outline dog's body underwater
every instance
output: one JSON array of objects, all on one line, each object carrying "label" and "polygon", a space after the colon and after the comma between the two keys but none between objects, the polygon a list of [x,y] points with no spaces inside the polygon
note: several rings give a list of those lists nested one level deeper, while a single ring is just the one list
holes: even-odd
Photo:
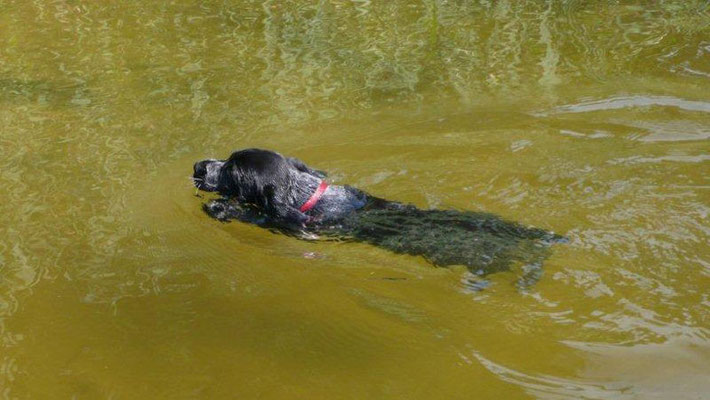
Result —
[{"label": "dog's body underwater", "polygon": [[520,225],[488,213],[450,210],[422,210],[414,206],[377,198],[350,186],[326,185],[324,172],[312,169],[299,160],[286,157],[268,150],[247,149],[235,152],[226,160],[203,160],[194,165],[193,179],[197,189],[219,193],[221,197],[202,206],[207,214],[221,221],[238,220],[256,224],[290,234],[305,232],[338,239],[365,242],[396,252],[422,256],[437,266],[464,265],[473,273],[481,275],[508,269],[518,263],[525,271],[522,284],[531,284],[540,277],[542,261],[546,256],[549,245],[566,239],[549,231]]}]

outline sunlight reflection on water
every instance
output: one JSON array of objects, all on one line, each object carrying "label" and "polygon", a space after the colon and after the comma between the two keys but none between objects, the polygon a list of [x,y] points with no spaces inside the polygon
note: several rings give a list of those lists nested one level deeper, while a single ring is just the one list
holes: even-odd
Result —
[{"label": "sunlight reflection on water", "polygon": [[[0,92],[0,234],[0,392],[4,398],[93,397],[161,398],[200,397],[288,398],[490,398],[644,398],[672,394],[689,398],[707,393],[709,333],[710,279],[708,176],[710,20],[706,1],[671,1],[625,4],[570,1],[316,1],[121,3],[10,1],[0,2]],[[483,290],[473,291],[465,268],[438,269],[419,258],[395,254],[363,244],[304,242],[241,224],[217,224],[205,217],[188,176],[194,161],[252,145],[274,149],[328,171],[334,183],[355,185],[378,196],[427,207],[483,211],[569,235],[572,243],[554,248],[542,279],[529,294],[511,286],[519,270],[492,275]],[[659,375],[657,366],[666,364],[673,377]]]}]

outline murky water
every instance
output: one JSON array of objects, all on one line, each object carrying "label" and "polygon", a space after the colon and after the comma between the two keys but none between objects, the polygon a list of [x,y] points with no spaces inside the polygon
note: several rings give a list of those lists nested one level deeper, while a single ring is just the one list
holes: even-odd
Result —
[{"label": "murky water", "polygon": [[[706,1],[608,2],[556,1],[239,1],[105,2],[0,0],[0,373],[0,392],[4,398],[23,398],[502,399],[701,399],[710,393],[710,9]],[[466,268],[436,268],[421,258],[396,254],[366,244],[302,241],[244,224],[220,224],[203,214],[189,178],[193,161],[253,146],[278,150],[329,172],[334,183],[354,185],[378,196],[420,206],[492,212],[505,218],[566,234],[571,243],[553,247],[540,281],[527,293],[514,287],[520,271],[496,273],[482,292],[468,290]]]}]

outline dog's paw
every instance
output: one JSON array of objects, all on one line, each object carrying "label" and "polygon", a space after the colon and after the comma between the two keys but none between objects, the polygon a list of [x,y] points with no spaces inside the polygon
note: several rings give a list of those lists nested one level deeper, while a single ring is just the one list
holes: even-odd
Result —
[{"label": "dog's paw", "polygon": [[211,217],[216,219],[222,222],[229,222],[229,220],[233,219],[235,214],[235,210],[233,208],[228,202],[221,200],[214,200],[207,203],[203,204],[203,211]]}]

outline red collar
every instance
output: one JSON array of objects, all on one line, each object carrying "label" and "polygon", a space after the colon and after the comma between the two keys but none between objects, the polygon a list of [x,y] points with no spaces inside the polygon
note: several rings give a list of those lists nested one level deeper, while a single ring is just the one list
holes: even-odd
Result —
[{"label": "red collar", "polygon": [[322,196],[326,189],[327,189],[328,185],[323,179],[320,184],[316,190],[304,204],[300,207],[300,211],[304,213],[313,208]]}]

